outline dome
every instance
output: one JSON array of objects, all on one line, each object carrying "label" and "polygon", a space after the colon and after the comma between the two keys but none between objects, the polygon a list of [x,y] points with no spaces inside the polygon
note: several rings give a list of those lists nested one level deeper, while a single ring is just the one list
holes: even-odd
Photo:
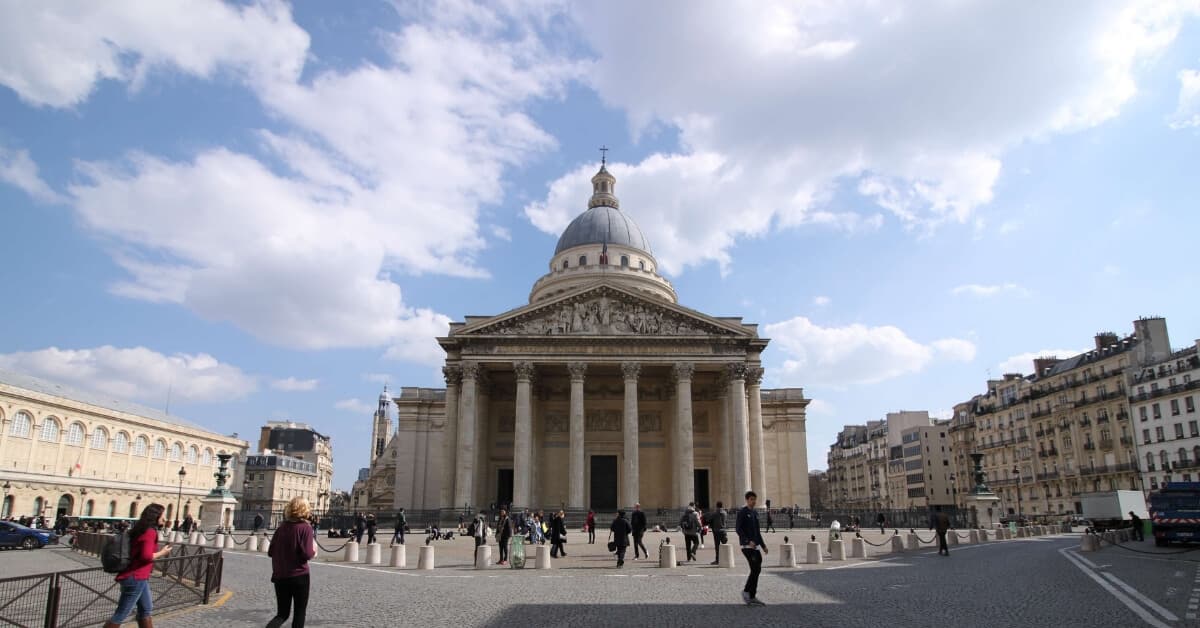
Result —
[{"label": "dome", "polygon": [[562,233],[555,250],[555,255],[573,247],[591,244],[605,244],[629,247],[652,254],[649,243],[636,223],[619,209],[604,205],[598,205],[589,209],[574,219]]}]

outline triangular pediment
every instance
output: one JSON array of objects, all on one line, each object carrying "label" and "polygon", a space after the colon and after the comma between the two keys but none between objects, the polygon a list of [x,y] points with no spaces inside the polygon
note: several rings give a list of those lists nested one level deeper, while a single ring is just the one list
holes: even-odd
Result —
[{"label": "triangular pediment", "polygon": [[473,336],[714,336],[753,338],[757,334],[738,323],[712,317],[685,307],[641,295],[627,289],[602,281],[542,303],[531,304],[491,318],[476,320],[453,331],[454,337]]}]

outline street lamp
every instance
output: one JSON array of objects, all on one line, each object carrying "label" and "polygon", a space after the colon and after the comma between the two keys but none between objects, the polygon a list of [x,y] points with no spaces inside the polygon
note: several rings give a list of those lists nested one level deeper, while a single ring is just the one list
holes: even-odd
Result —
[{"label": "street lamp", "polygon": [[82,516],[84,513],[84,504],[86,500],[87,490],[86,488],[81,488],[81,498],[80,505],[78,513]]},{"label": "street lamp", "polygon": [[177,497],[177,502],[174,515],[174,530],[178,530],[179,528],[180,508],[183,482],[186,475],[186,470],[182,465],[178,472],[179,480],[179,485]]},{"label": "street lamp", "polygon": [[3,516],[7,517],[12,515],[12,509],[9,502],[10,496],[10,492],[12,487],[10,482],[7,480],[3,483],[4,497],[3,510],[4,508]]},{"label": "street lamp", "polygon": [[1020,526],[1022,506],[1021,505],[1021,486],[1020,469],[1014,465],[1013,474],[1016,480],[1017,485],[1016,489],[1018,506],[1016,516],[1018,524]]},{"label": "street lamp", "polygon": [[953,507],[957,510],[958,506],[957,497],[957,493],[956,478],[955,474],[949,474],[949,480],[951,484]]}]

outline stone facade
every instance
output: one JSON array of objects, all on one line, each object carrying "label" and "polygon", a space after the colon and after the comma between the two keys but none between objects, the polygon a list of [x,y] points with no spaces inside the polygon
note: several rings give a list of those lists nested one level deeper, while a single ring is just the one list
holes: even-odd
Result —
[{"label": "stone facade", "polygon": [[[322,512],[329,508],[333,471],[333,451],[331,438],[318,432],[309,425],[292,421],[268,421],[260,430],[259,451],[264,455],[281,455],[312,464],[316,473],[311,482],[297,477],[283,480],[279,483],[281,488],[286,487],[279,495],[304,496],[315,511]],[[255,489],[260,489],[256,497],[260,503],[264,498],[279,501],[274,492],[261,485],[261,481],[268,478],[260,477]]]},{"label": "stone facade", "polygon": [[166,507],[168,521],[189,513],[199,519],[200,501],[214,484],[218,454],[231,453],[232,486],[241,491],[242,466],[249,443],[233,436],[223,436],[154,410],[109,399],[17,373],[0,370],[0,480],[5,488],[2,516],[44,516],[51,522],[60,514],[123,517],[137,516],[143,506],[157,501]]},{"label": "stone facade", "polygon": [[246,522],[256,514],[262,514],[268,525],[273,527],[281,521],[284,508],[293,497],[305,497],[311,505],[318,503],[321,486],[317,463],[264,450],[262,454],[247,456],[245,467],[246,487],[241,504],[242,514],[241,527],[247,527]]},{"label": "stone facade", "polygon": [[1152,491],[1169,482],[1192,482],[1200,478],[1200,414],[1197,410],[1200,400],[1200,339],[1192,346],[1174,353],[1167,358],[1148,363],[1140,369],[1129,373],[1130,413],[1142,476],[1142,486]]}]

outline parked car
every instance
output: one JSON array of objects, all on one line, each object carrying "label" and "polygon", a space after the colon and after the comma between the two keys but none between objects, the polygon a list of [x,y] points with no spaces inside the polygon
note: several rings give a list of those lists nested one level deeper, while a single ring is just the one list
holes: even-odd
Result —
[{"label": "parked car", "polygon": [[19,547],[25,549],[34,549],[43,547],[56,539],[53,532],[33,529],[13,522],[0,521],[0,547],[6,548],[13,547]]}]

